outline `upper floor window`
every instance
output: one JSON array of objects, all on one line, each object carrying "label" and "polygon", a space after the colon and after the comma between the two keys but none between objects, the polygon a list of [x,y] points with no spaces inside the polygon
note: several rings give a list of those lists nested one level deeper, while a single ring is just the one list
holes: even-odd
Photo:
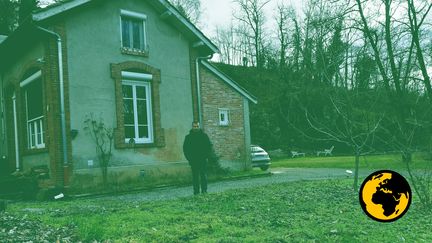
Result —
[{"label": "upper floor window", "polygon": [[130,51],[134,51],[143,52],[147,51],[146,30],[146,21],[147,17],[143,14],[129,11],[125,10],[121,10],[121,36],[122,48]]},{"label": "upper floor window", "polygon": [[26,118],[27,138],[27,144],[29,149],[34,149],[45,148],[44,133],[44,123],[43,100],[43,92],[41,75],[41,71],[38,71],[27,78],[20,83],[20,87],[24,90],[24,101]]}]

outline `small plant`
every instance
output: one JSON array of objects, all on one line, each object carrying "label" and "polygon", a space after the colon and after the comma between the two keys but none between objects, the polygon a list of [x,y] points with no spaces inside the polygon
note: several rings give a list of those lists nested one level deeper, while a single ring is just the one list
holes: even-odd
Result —
[{"label": "small plant", "polygon": [[113,129],[106,126],[102,118],[96,119],[93,113],[91,113],[85,117],[84,124],[85,124],[84,129],[87,133],[92,139],[95,143],[96,147],[96,151],[100,166],[102,172],[103,182],[106,187],[107,181],[108,167],[112,156],[112,152],[113,136],[114,136]]},{"label": "small plant", "polygon": [[219,162],[220,158],[220,156],[216,154],[216,150],[215,152],[213,145],[211,151],[210,156],[208,159],[208,171],[212,174],[220,175],[224,175],[228,173],[228,169],[222,167]]},{"label": "small plant", "polygon": [[416,192],[422,206],[427,210],[432,210],[432,161],[428,155],[425,159],[426,163],[425,168],[421,169],[417,169],[413,168],[411,161],[404,161],[406,166],[411,183],[415,192]]}]

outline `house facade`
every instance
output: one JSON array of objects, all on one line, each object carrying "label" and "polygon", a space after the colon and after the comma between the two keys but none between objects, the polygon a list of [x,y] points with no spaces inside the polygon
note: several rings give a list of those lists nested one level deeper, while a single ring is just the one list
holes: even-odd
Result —
[{"label": "house facade", "polygon": [[201,121],[203,128],[210,136],[223,166],[236,169],[250,166],[249,151],[250,138],[249,123],[249,104],[258,102],[254,97],[206,61],[219,49],[165,0],[130,0],[124,1],[70,0],[35,12],[30,20],[0,42],[0,81],[1,85],[0,134],[0,155],[3,170],[10,172],[17,170],[27,171],[39,166],[47,166],[50,178],[44,182],[46,187],[67,187],[77,191],[90,190],[101,182],[99,164],[95,142],[88,133],[84,122],[90,117],[103,122],[105,127],[113,129],[113,147],[107,180],[115,185],[151,183],[162,178],[174,180],[189,176],[189,168],[182,151],[183,138],[189,131],[193,120]]}]

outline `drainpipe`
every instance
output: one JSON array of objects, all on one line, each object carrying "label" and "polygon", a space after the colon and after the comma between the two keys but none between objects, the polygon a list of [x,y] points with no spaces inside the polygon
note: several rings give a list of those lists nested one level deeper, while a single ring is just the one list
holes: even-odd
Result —
[{"label": "drainpipe", "polygon": [[[60,89],[60,95],[61,129],[62,140],[63,154],[63,162],[65,168],[68,164],[67,148],[66,133],[66,124],[65,111],[64,90],[63,68],[62,40],[59,34],[47,29],[43,28],[39,26],[36,26],[36,28],[42,31],[52,35],[56,37],[57,38],[58,60],[58,65]],[[63,177],[65,177],[64,174]]]},{"label": "drainpipe", "polygon": [[[2,126],[1,126],[0,130],[1,134],[0,145],[0,149],[4,148],[5,139],[6,139],[5,114],[5,106],[4,87],[4,73],[0,70],[0,114],[0,118]],[[1,150],[0,151],[0,156],[3,156],[0,159],[5,158],[6,152]]]},{"label": "drainpipe", "polygon": [[16,171],[19,171],[20,159],[19,149],[18,132],[17,118],[16,99],[16,95],[14,91],[12,99],[13,103],[13,108],[14,126],[15,145],[16,169]]},{"label": "drainpipe", "polygon": [[210,54],[212,55],[201,57],[197,57],[195,62],[196,68],[196,82],[197,92],[198,110],[198,117],[201,128],[203,128],[202,117],[201,97],[200,82],[200,81],[199,62],[202,60],[208,60],[212,58],[214,54]]}]

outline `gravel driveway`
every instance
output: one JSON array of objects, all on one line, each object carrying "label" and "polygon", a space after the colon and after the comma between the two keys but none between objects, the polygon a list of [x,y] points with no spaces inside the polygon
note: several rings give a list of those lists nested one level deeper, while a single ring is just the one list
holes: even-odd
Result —
[{"label": "gravel driveway", "polygon": [[[214,193],[234,189],[241,189],[267,185],[270,184],[275,184],[293,181],[308,180],[330,179],[333,178],[348,178],[354,176],[348,174],[345,169],[319,168],[271,168],[271,175],[262,177],[246,178],[238,180],[222,181],[209,183],[208,188],[208,193]],[[192,186],[184,186],[182,187],[171,187],[133,193],[123,195],[109,196],[101,196],[106,200],[137,201],[145,201],[166,200],[191,196],[192,194]],[[366,177],[371,171],[360,170],[359,175],[361,177]]]}]

